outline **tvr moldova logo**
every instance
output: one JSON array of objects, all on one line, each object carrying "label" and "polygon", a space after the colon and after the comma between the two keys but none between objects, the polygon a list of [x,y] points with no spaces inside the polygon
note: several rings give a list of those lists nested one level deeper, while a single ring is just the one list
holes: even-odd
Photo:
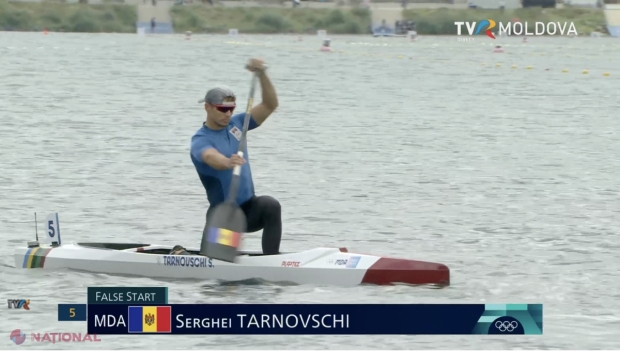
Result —
[{"label": "tvr moldova logo", "polygon": [[454,22],[457,27],[457,35],[460,36],[462,35],[462,26],[465,25],[469,35],[478,35],[483,31],[489,38],[496,39],[494,35],[491,30],[496,27],[496,22],[491,19],[485,19],[478,23],[476,22]]},{"label": "tvr moldova logo", "polygon": [[496,33],[501,36],[506,35],[510,36],[515,35],[519,36],[523,35],[528,36],[553,36],[557,35],[566,36],[578,36],[574,22],[538,22],[530,23],[526,22],[514,21],[504,23],[495,21],[491,19],[485,19],[479,22],[453,22],[457,28],[457,36],[463,35],[463,26],[465,26],[469,37],[464,37],[458,38],[458,41],[472,41],[474,36],[484,32],[490,39],[497,39],[491,30],[496,28]]},{"label": "tvr moldova logo", "polygon": [[483,28],[487,28],[485,32],[487,36],[488,36],[493,39],[496,39],[491,30],[493,28],[496,26],[496,22],[494,20],[490,19],[486,19],[482,21],[477,25],[476,30],[474,34],[475,35],[479,34]]}]

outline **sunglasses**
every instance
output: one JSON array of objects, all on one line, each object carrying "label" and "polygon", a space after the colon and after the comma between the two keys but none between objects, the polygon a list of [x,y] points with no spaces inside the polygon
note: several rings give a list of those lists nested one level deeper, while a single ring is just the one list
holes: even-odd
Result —
[{"label": "sunglasses", "polygon": [[236,105],[232,105],[228,104],[225,105],[221,104],[213,104],[214,107],[219,111],[223,113],[232,112],[236,107]]}]

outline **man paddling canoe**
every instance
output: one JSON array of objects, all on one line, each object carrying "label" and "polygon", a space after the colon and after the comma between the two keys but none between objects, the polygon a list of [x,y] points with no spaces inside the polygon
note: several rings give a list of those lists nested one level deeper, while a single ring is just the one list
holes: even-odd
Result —
[{"label": "man paddling canoe", "polygon": [[[247,220],[247,232],[253,232],[263,229],[262,244],[263,255],[279,254],[282,228],[280,203],[272,197],[255,195],[248,153],[246,144],[243,158],[237,155],[243,128],[245,112],[232,115],[236,105],[236,95],[227,87],[216,87],[209,90],[199,103],[203,103],[207,115],[206,120],[192,138],[190,156],[206,192],[210,204],[206,217],[208,223],[211,211],[219,204],[225,201],[229,191],[233,168],[237,165],[242,166],[236,202],[244,213]],[[274,87],[265,72],[266,68],[263,61],[251,58],[245,68],[257,74],[261,86],[262,102],[251,109],[251,117],[248,130],[252,130],[263,124],[279,105]],[[171,254],[187,254],[182,247],[176,245]]]}]

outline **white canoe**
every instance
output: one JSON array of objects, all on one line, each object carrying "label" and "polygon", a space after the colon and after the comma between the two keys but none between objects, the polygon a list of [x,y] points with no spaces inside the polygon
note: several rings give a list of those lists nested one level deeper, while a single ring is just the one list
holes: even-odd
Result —
[{"label": "white canoe", "polygon": [[366,254],[350,253],[344,248],[334,248],[322,247],[299,252],[270,255],[249,251],[241,252],[234,263],[225,262],[199,255],[199,248],[186,248],[190,255],[168,255],[173,246],[146,244],[118,243],[61,243],[57,214],[48,216],[49,235],[43,235],[43,241],[55,240],[47,245],[38,241],[28,243],[27,247],[17,248],[14,254],[16,268],[69,269],[98,273],[128,275],[154,278],[187,279],[230,281],[239,281],[258,279],[271,282],[341,286],[351,286],[363,284],[385,285],[402,283],[402,284],[448,286],[450,281],[450,272],[448,266],[437,263],[382,257]]}]

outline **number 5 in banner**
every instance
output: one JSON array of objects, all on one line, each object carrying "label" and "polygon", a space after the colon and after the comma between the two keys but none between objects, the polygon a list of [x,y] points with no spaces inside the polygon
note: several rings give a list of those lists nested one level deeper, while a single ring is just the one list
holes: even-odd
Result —
[{"label": "number 5 in banner", "polygon": [[87,315],[87,308],[86,304],[58,304],[58,321],[86,321]]}]

